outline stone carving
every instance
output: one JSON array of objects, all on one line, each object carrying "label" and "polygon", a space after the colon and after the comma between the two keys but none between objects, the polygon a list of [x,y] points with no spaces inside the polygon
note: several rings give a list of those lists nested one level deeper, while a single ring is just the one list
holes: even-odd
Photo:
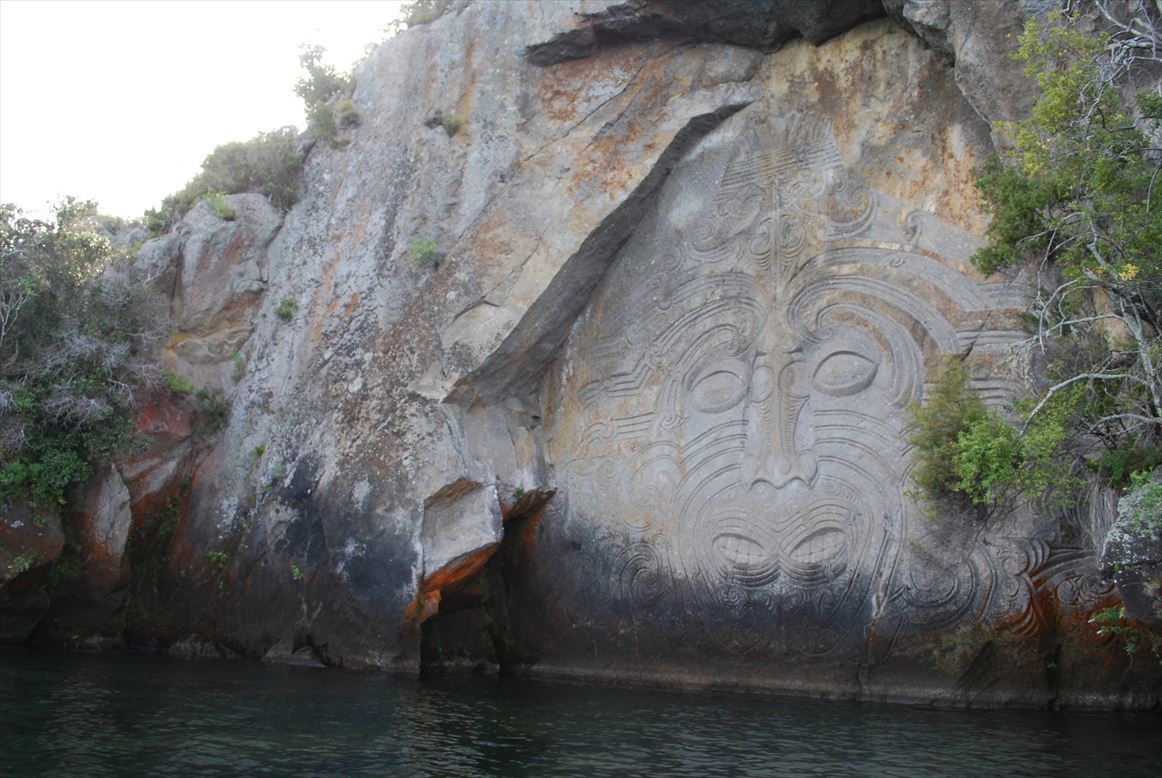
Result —
[{"label": "stone carving", "polygon": [[[672,604],[689,611],[727,652],[742,653],[770,649],[820,656],[880,618],[899,628],[941,627],[989,608],[1001,564],[979,548],[964,560],[907,548],[906,540],[925,532],[907,492],[906,404],[922,395],[926,372],[941,355],[972,353],[979,364],[975,382],[990,403],[1006,401],[1011,387],[989,367],[1017,330],[1012,309],[1022,306],[1020,290],[977,282],[964,271],[975,240],[927,213],[904,210],[899,203],[858,183],[846,170],[826,119],[809,111],[770,116],[756,110],[744,121],[712,188],[695,207],[687,200],[662,198],[657,219],[631,247],[575,334],[569,376],[561,381],[559,393],[579,432],[566,446],[562,472],[572,514],[611,533],[616,550],[610,598],[639,616]],[[1026,579],[1036,564],[1020,565]]]}]

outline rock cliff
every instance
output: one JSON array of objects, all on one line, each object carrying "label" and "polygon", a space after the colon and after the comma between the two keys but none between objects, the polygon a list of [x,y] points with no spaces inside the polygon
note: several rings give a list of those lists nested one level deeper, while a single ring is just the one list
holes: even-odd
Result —
[{"label": "rock cliff", "polygon": [[[1130,662],[1086,621],[1118,598],[1097,561],[1115,513],[1106,494],[1079,506],[1039,506],[987,519],[920,504],[908,493],[907,409],[943,356],[966,355],[975,388],[996,408],[1013,399],[1005,361],[1030,290],[1023,278],[982,278],[968,264],[987,223],[973,187],[973,167],[993,150],[993,122],[1021,115],[1033,94],[1006,56],[1009,35],[1046,3],[839,0],[809,4],[779,0],[487,2],[456,2],[444,16],[382,43],[357,71],[353,100],[361,120],[344,147],[313,144],[297,204],[283,215],[259,195],[232,195],[233,222],[200,205],[138,258],[170,299],[173,330],[164,352],[167,369],[229,399],[220,431],[162,393],[144,403],[140,426],[154,437],[153,449],[100,475],[72,524],[85,527],[85,578],[35,625],[34,638],[54,642],[126,641],[190,655],[232,655],[411,671],[466,666],[613,680],[767,689],[821,696],[995,705],[1152,706],[1160,699],[1157,662]],[[413,262],[414,240],[436,244],[434,262]],[[49,527],[36,542],[60,548],[60,528]],[[45,605],[13,594],[26,616]]]}]

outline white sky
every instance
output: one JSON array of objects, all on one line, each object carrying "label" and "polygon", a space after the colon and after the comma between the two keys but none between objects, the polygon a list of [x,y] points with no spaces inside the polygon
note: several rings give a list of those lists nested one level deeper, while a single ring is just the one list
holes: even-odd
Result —
[{"label": "white sky", "polygon": [[188,182],[215,146],[289,124],[304,127],[302,103],[292,90],[299,75],[299,44],[319,44],[326,48],[325,60],[344,70],[363,55],[366,44],[383,40],[385,26],[397,13],[400,0],[265,0],[0,0],[0,202],[13,202],[30,214],[47,215],[49,202],[69,194],[97,200],[103,212],[133,218]]}]

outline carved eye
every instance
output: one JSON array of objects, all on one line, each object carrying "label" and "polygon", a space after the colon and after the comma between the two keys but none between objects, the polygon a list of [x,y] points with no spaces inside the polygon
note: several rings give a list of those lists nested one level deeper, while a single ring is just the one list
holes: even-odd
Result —
[{"label": "carved eye", "polygon": [[817,390],[830,396],[839,397],[852,395],[868,387],[874,379],[879,365],[861,354],[849,351],[839,351],[831,354],[819,363],[814,375],[812,383]]},{"label": "carved eye", "polygon": [[783,367],[779,377],[779,385],[782,392],[789,397],[804,398],[810,395],[811,374],[808,364],[801,361],[795,361]]},{"label": "carved eye", "polygon": [[698,374],[690,383],[688,389],[690,401],[696,409],[706,413],[720,413],[731,409],[738,405],[749,391],[748,370],[746,364],[736,359],[726,363],[719,363],[709,366]]}]

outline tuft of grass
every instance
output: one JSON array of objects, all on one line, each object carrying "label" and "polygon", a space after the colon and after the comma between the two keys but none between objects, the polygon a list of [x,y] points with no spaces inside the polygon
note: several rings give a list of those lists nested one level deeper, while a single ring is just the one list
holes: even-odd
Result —
[{"label": "tuft of grass", "polygon": [[280,299],[275,309],[275,313],[277,317],[285,322],[290,322],[295,318],[299,307],[297,301],[288,296]]},{"label": "tuft of grass", "polygon": [[416,266],[421,267],[429,265],[436,266],[442,257],[438,245],[434,239],[424,236],[416,236],[411,239],[410,250],[411,259]]},{"label": "tuft of grass", "polygon": [[233,350],[230,354],[230,359],[233,365],[232,379],[236,382],[240,381],[245,376],[246,366],[246,361],[242,354],[237,350]]},{"label": "tuft of grass", "polygon": [[432,115],[424,121],[424,125],[429,128],[442,127],[449,137],[455,136],[459,131],[463,125],[463,121],[459,118],[450,114],[444,114],[441,110],[437,109]]},{"label": "tuft of grass", "polygon": [[339,128],[345,130],[359,126],[361,118],[355,107],[354,101],[349,98],[343,98],[338,101],[335,106],[333,112]]}]

